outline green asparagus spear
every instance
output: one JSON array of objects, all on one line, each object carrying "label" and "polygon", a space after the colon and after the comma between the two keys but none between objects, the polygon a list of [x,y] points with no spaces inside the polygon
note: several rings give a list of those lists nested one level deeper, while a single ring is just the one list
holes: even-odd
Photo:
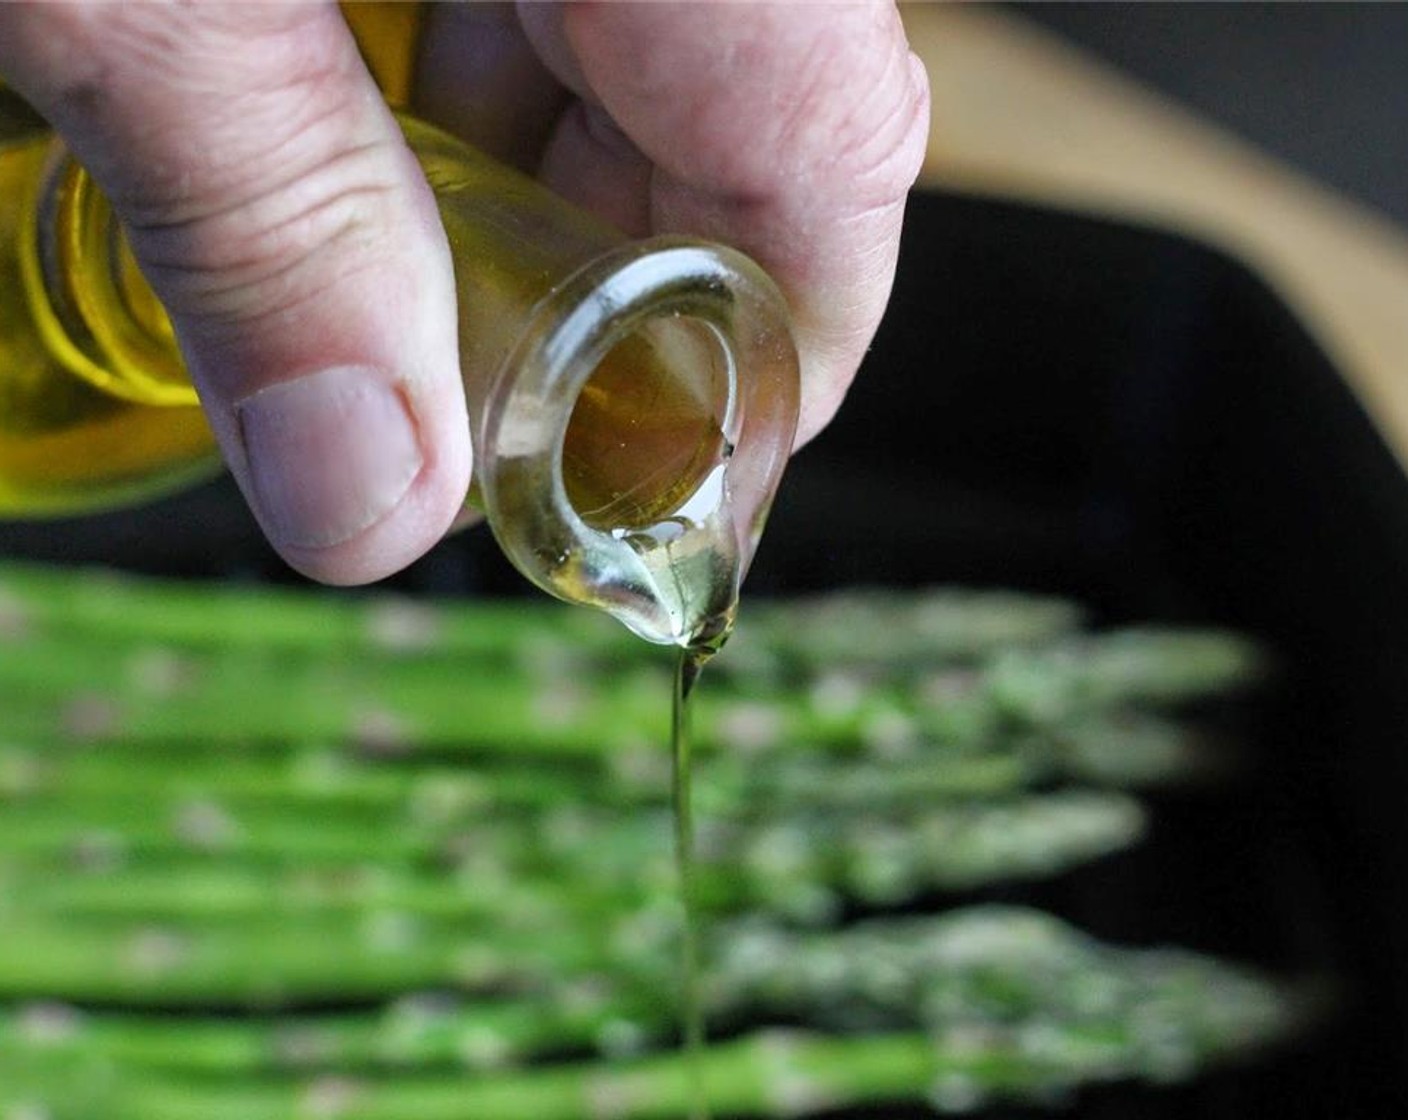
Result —
[{"label": "green asparagus spear", "polygon": [[[485,671],[553,677],[608,666],[656,664],[651,650],[602,618],[541,600],[462,603],[411,601],[385,596],[341,597],[271,588],[230,588],[8,565],[0,568],[0,639],[39,651],[48,639],[81,658],[75,638],[94,646],[93,660],[114,662],[97,672],[123,667],[119,649],[150,658],[165,652],[176,664],[200,665],[200,653],[254,650],[263,658],[313,656],[321,662],[424,660]],[[1072,637],[1080,612],[1066,601],[1008,593],[934,589],[922,592],[849,592],[786,602],[758,603],[745,619],[731,655],[711,671],[718,677],[769,678],[763,664],[794,667],[811,679],[840,680],[838,673],[911,673],[999,661],[994,690],[1010,710],[1027,718],[1073,703],[1104,705],[1127,700],[1178,701],[1254,680],[1265,669],[1262,654],[1243,639],[1217,632],[1138,629]]]},{"label": "green asparagus spear", "polygon": [[[408,982],[456,984],[464,954],[505,962],[488,976],[515,975],[513,951],[532,961],[540,940],[548,957],[577,930],[652,921],[675,907],[669,819],[662,811],[604,818],[565,810],[554,819],[500,823],[469,847],[465,871],[452,877],[393,866],[364,851],[365,864],[318,868],[305,862],[280,876],[250,865],[155,862],[55,877],[44,867],[0,857],[0,997],[124,998],[131,1003],[188,1004],[204,999],[286,1001],[324,997],[350,984],[365,994],[391,996]],[[933,891],[1050,873],[1127,846],[1140,836],[1144,819],[1136,803],[1119,795],[1072,791],[991,804],[963,804],[896,815],[809,815],[711,823],[702,835],[697,893],[708,914],[720,916],[748,911],[816,922],[829,918],[847,899],[890,905]],[[572,948],[572,960],[616,967],[611,945],[584,936]],[[291,826],[270,842],[272,850],[299,860]],[[0,850],[16,851],[18,838],[0,834]],[[673,925],[658,930],[668,943]],[[21,820],[20,835],[35,823]]]},{"label": "green asparagus spear", "polygon": [[597,613],[572,610],[542,597],[508,601],[431,602],[384,594],[331,593],[325,589],[223,584],[137,577],[105,569],[77,570],[7,562],[0,566],[0,641],[83,635],[93,640],[149,642],[176,648],[305,652],[316,655],[410,655],[434,653],[461,660],[481,658],[502,661],[506,655],[544,650],[546,656],[579,656],[590,649],[632,654],[643,644]]},{"label": "green asparagus spear", "polygon": [[[173,750],[186,743],[271,750],[301,749],[307,743],[349,744],[362,754],[388,756],[445,753],[548,759],[624,759],[656,749],[664,736],[664,666],[641,666],[628,673],[540,679],[496,669],[477,672],[433,661],[286,661],[245,651],[226,655],[130,650],[41,641],[27,643],[24,657],[0,659],[0,705],[11,741],[100,743]],[[1079,750],[1080,737],[1125,729],[1121,758],[1148,760],[1134,770],[1152,778],[1198,763],[1206,746],[1195,729],[1096,697],[1074,672],[1051,670],[1033,654],[1025,660],[1005,660],[988,669],[944,673],[908,688],[893,680],[865,684],[827,679],[808,689],[745,695],[722,683],[697,697],[696,738],[705,755],[725,749],[751,756],[763,751],[865,749],[885,760],[929,750],[955,757],[1021,751],[1035,778],[1060,775],[1077,759],[1086,770],[1100,754]],[[1133,695],[1176,689],[1177,664],[1164,684],[1130,683]],[[1239,663],[1229,655],[1224,681],[1240,679]]]},{"label": "green asparagus spear", "polygon": [[[807,1016],[840,1034],[754,1037],[711,1048],[705,1081],[715,1110],[755,1114],[776,1109],[797,1116],[858,1101],[927,1098],[940,1109],[966,1110],[993,1099],[1046,1098],[1090,1080],[1141,1078],[1160,1083],[1284,1039],[1307,1025],[1318,997],[1185,951],[1124,949],[1097,944],[1054,919],[1022,909],[987,907],[939,918],[875,922],[847,933],[794,933],[773,926],[730,932],[711,975],[710,1012],[720,1016]],[[512,1032],[494,1045],[493,1032],[533,1013],[530,1004],[405,1003],[382,1016],[323,1016],[234,1023],[193,1018],[179,1033],[174,1024],[34,1007],[0,1025],[0,1070],[30,1067],[26,1091],[62,1116],[66,1093],[86,1072],[93,1080],[111,1078],[108,1116],[296,1115],[312,1085],[358,1087],[339,1116],[585,1115],[582,1094],[607,1081],[634,1087],[621,1101],[622,1115],[683,1116],[685,1101],[670,1086],[681,1070],[676,1059],[532,1067],[521,1076],[487,1072],[485,1058],[528,1057],[507,1048],[517,1038]],[[827,1057],[825,1073],[807,1063],[775,1067],[768,1085],[737,1095],[743,1053],[787,1039]],[[577,1020],[599,1028],[598,1044],[610,1048],[610,996]],[[668,1003],[654,1008],[653,1018],[632,1025],[648,1038],[669,1013]],[[277,1082],[258,1075],[302,1069],[323,1080]],[[902,1061],[895,1045],[923,1040],[924,1060]],[[218,1080],[180,1080],[180,1070],[219,1074]],[[628,999],[613,1013],[653,1015]],[[473,1077],[435,1072],[456,1065],[482,1071]],[[379,1072],[419,1068],[415,1077],[386,1078]],[[542,1005],[537,1012],[547,1022],[562,1014]]]},{"label": "green asparagus spear", "polygon": [[[265,1081],[229,1086],[143,1074],[136,1078],[91,1067],[75,1071],[0,1070],[0,1103],[13,1117],[43,1116],[52,1120],[246,1120],[465,1120],[488,1116],[500,1120],[668,1120],[687,1115],[693,1088],[680,1057],[658,1054],[627,1064],[588,1063],[555,1066],[467,1081],[461,1076],[391,1081],[328,1077],[305,1082]],[[1027,1067],[985,1054],[946,1054],[921,1032],[857,1039],[838,1039],[799,1032],[769,1032],[708,1048],[703,1058],[703,1079],[713,1114],[792,1117],[864,1101],[889,1101],[921,1097],[941,1078],[966,1077],[999,1093],[1019,1094]]]},{"label": "green asparagus spear", "polygon": [[[433,602],[384,594],[346,595],[306,589],[219,585],[135,577],[101,569],[75,571],[9,562],[0,567],[0,640],[49,634],[148,642],[175,647],[298,651],[320,655],[427,655],[511,663],[528,671],[545,660],[556,667],[604,657],[635,662],[654,660],[649,649],[608,619],[538,598],[500,602]],[[764,666],[907,665],[970,661],[1001,649],[1042,642],[1071,630],[1080,620],[1080,610],[1067,600],[1008,592],[934,588],[903,593],[875,590],[752,604],[735,643],[746,648],[733,657],[754,673]]]}]

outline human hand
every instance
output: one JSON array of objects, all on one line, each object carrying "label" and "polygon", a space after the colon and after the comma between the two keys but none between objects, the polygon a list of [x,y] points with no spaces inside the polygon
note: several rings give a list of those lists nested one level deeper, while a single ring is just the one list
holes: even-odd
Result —
[{"label": "human hand", "polygon": [[[461,509],[470,471],[469,429],[460,387],[451,261],[431,194],[334,5],[0,4],[0,70],[57,129],[112,201],[148,279],[170,313],[189,368],[228,463],[271,542],[296,569],[330,583],[358,583],[388,575],[418,557],[442,536]],[[799,441],[811,438],[834,414],[879,321],[893,275],[904,197],[917,172],[927,134],[927,84],[889,4],[843,7],[587,3],[567,5],[454,5],[432,10],[422,51],[416,110],[496,154],[539,171],[548,185],[635,235],[681,231],[745,250],[777,279],[793,309],[804,374]]]}]

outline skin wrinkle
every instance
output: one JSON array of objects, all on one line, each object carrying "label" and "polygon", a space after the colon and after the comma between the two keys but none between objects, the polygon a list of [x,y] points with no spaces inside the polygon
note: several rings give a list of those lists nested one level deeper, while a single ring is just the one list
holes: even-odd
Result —
[{"label": "skin wrinkle", "polygon": [[[283,31],[263,28],[256,46],[245,42],[247,17],[234,18],[220,6],[202,7],[199,15],[156,5],[133,5],[119,10],[104,6],[102,29],[82,28],[85,35],[104,34],[103,49],[90,52],[94,58],[122,58],[121,64],[87,63],[67,89],[91,87],[99,94],[93,113],[57,112],[70,136],[77,138],[106,131],[105,114],[122,106],[127,146],[107,161],[85,152],[85,160],[123,208],[141,224],[154,220],[148,214],[187,204],[194,195],[215,209],[229,205],[228,199],[269,191],[270,175],[288,180],[299,174],[298,162],[287,155],[299,151],[296,136],[345,134],[366,129],[357,120],[367,107],[337,94],[352,83],[347,62],[328,50],[308,49],[307,16],[281,20]],[[169,110],[173,101],[184,103],[204,119],[200,145],[182,139],[183,128]],[[229,74],[243,66],[258,81],[241,82]],[[209,66],[191,65],[191,54],[208,59]],[[270,135],[289,137],[283,145],[269,143]],[[261,13],[262,22],[270,24],[272,13]],[[346,125],[338,128],[337,116],[347,117]],[[74,95],[59,93],[60,104]]]},{"label": "skin wrinkle", "polygon": [[[900,62],[908,72],[903,81],[911,96],[891,102],[879,115],[879,123],[866,131],[857,131],[855,144],[838,158],[838,174],[846,174],[852,186],[871,185],[878,202],[869,204],[870,194],[865,194],[853,204],[863,207],[888,204],[905,195],[917,176],[924,157],[928,134],[927,101],[922,66],[916,56],[908,52]],[[916,66],[921,73],[916,81]]]},{"label": "skin wrinkle", "polygon": [[[328,102],[308,86],[298,83],[308,94],[307,105],[323,104],[323,111],[298,121],[299,132],[277,148],[276,173],[264,174],[262,165],[245,169],[244,182],[226,183],[224,197],[217,196],[207,208],[169,210],[169,202],[156,203],[151,218],[129,200],[131,234],[155,283],[170,294],[168,302],[181,313],[255,321],[282,304],[296,307],[333,288],[333,280],[318,280],[318,263],[350,244],[355,247],[353,261],[386,240],[381,217],[395,213],[395,198],[400,186],[382,154],[391,139],[375,139],[350,148],[330,147],[328,138],[341,134],[336,120],[348,111],[337,101]],[[387,264],[387,254],[379,251],[361,265],[340,263],[341,270]],[[296,135],[313,136],[314,144],[299,143]],[[327,154],[321,163],[313,162],[321,150]],[[245,198],[248,187],[257,188],[258,193]]]},{"label": "skin wrinkle", "polygon": [[[329,19],[325,6],[301,4],[270,4],[257,6],[259,26],[252,26],[250,8],[239,4],[123,4],[115,15],[111,2],[74,5],[101,16],[91,31],[107,40],[120,40],[120,47],[102,53],[121,58],[138,82],[167,96],[205,98],[219,104],[233,87],[277,99],[291,85],[342,77],[347,73],[346,61],[333,51],[310,49],[326,45],[326,38],[310,33],[315,22]],[[288,75],[287,83],[280,85],[277,75]]]},{"label": "skin wrinkle", "polygon": [[256,262],[270,254],[264,243],[271,242],[275,252],[309,239],[289,235],[302,226],[317,230],[317,218],[326,211],[335,215],[337,206],[348,206],[352,217],[372,209],[364,204],[368,198],[389,202],[400,186],[380,170],[380,143],[370,143],[349,151],[334,151],[322,165],[301,172],[288,182],[274,185],[266,196],[233,202],[224,208],[197,215],[159,216],[150,221],[128,221],[127,228],[142,240],[150,263],[176,265],[176,258],[216,246],[223,251],[218,259],[183,261],[181,266],[198,271],[227,267],[236,268]]},{"label": "skin wrinkle", "polygon": [[[667,127],[645,121],[646,133],[636,138],[670,175],[706,190],[749,196],[778,194],[779,184],[798,192],[806,184],[818,184],[822,198],[838,194],[824,186],[852,170],[845,162],[849,153],[877,140],[874,121],[862,119],[853,95],[857,89],[870,91],[862,105],[884,104],[895,89],[896,62],[904,58],[903,38],[886,32],[883,51],[856,44],[857,37],[877,38],[888,23],[873,12],[848,8],[832,26],[813,28],[809,42],[781,57],[776,47],[778,11],[740,26],[718,55],[722,61],[684,81],[672,70],[653,71],[649,57],[642,59],[623,90],[621,78],[613,73],[622,50],[591,29],[592,8],[573,8],[563,19],[567,35],[577,51],[586,80],[616,117],[628,125],[641,115],[639,106],[661,100],[673,105],[674,120]],[[740,143],[738,105],[750,105],[748,143]],[[908,73],[899,75],[907,87],[913,84]],[[857,61],[866,64],[865,72],[856,73]]]},{"label": "skin wrinkle", "polygon": [[[813,44],[804,69],[815,76],[778,131],[778,146],[801,155],[778,170],[772,183],[774,197],[802,199],[825,221],[847,217],[845,211],[886,206],[905,194],[917,173],[923,152],[915,136],[928,137],[924,94],[915,88],[907,53],[888,52],[881,73],[872,80],[852,76],[837,56],[846,49],[833,38],[820,38]],[[849,190],[843,194],[825,188],[835,182],[847,182]],[[888,93],[897,88],[908,88],[910,96],[896,99]],[[897,65],[902,65],[907,73],[896,78]],[[864,91],[858,101],[851,95],[856,88]],[[871,188],[863,194],[856,189],[863,184]],[[827,203],[842,208],[838,211],[827,210]]]},{"label": "skin wrinkle", "polygon": [[[717,98],[696,90],[660,89],[661,83],[646,75],[635,79],[627,106],[614,88],[605,99],[606,109],[618,116],[637,117],[639,104],[667,98],[677,119],[669,130],[654,129],[640,140],[658,167],[676,181],[690,183],[696,189],[723,197],[764,200],[777,194],[777,185],[795,177],[790,150],[779,143],[774,123],[779,106],[764,104],[761,96],[754,99],[756,129],[740,144],[738,116],[733,111],[720,112]],[[758,83],[776,99],[771,82],[758,82],[757,71],[767,63],[765,46],[761,51],[755,43],[742,44],[735,41],[727,45],[728,66],[715,65],[713,78],[693,83],[705,90]],[[595,57],[585,64],[590,82],[605,64]],[[767,152],[765,161],[755,168],[759,152]]]},{"label": "skin wrinkle", "polygon": [[[813,300],[825,306],[824,320],[858,306],[866,285],[856,278],[856,253],[892,259],[895,251],[884,234],[886,225],[899,229],[905,204],[904,194],[860,211],[833,215],[777,200],[720,200],[679,183],[659,184],[655,197],[654,226],[664,231],[690,231],[727,240],[739,226],[768,230],[768,237],[754,239],[749,248],[782,274],[805,280],[810,287],[823,279],[821,267],[830,271],[834,261],[817,247],[842,242],[855,247],[836,270],[840,282],[827,285]],[[877,232],[863,233],[865,225],[873,225]],[[866,303],[884,302],[867,298]]]},{"label": "skin wrinkle", "polygon": [[[319,315],[310,323],[300,307],[281,304],[256,321],[203,319],[195,333],[200,338],[202,360],[226,371],[226,381],[239,385],[228,409],[218,410],[213,418],[235,426],[240,402],[266,387],[308,371],[297,364],[287,366],[280,377],[252,381],[231,375],[261,361],[257,349],[251,353],[251,338],[260,330],[266,329],[277,334],[295,323],[304,334],[318,329],[325,337],[317,339],[319,351],[324,355],[323,366],[357,363],[362,352],[355,337],[356,324],[346,331]],[[382,313],[409,324],[415,322],[423,300],[417,276],[360,267],[331,281],[355,294],[374,293]],[[445,446],[423,435],[439,423],[424,411],[421,394],[429,388],[424,371],[413,365],[404,368],[395,385],[420,435],[417,440],[423,460],[421,476],[428,478],[441,469]],[[241,472],[249,470],[242,440],[231,443],[231,464]],[[205,380],[194,366],[196,385],[204,392]]]},{"label": "skin wrinkle", "polygon": [[[781,86],[776,125],[770,147],[773,153],[784,153],[786,158],[781,158],[772,183],[775,193],[778,182],[790,180],[789,188],[815,181],[840,160],[832,149],[842,132],[828,120],[830,107],[835,98],[836,55],[842,47],[833,36],[819,35],[812,40],[794,72],[793,84]],[[824,137],[824,143],[817,143],[815,137]]]},{"label": "skin wrinkle", "polygon": [[[271,130],[260,129],[262,158],[254,158],[221,142],[218,130],[205,134],[200,161],[185,158],[184,152],[176,159],[182,178],[174,188],[160,166],[149,166],[141,178],[114,196],[134,223],[146,227],[202,220],[242,206],[257,205],[261,199],[278,196],[305,176],[317,175],[326,159],[363,155],[386,142],[376,138],[351,146],[337,144],[331,153],[325,152],[342,135],[368,132],[364,126],[343,127],[339,119],[353,116],[346,105],[329,99],[311,86],[304,86],[307,104],[324,103],[323,111],[306,117],[286,112],[279,115],[279,142],[264,147]],[[231,125],[242,130],[251,128],[249,113],[244,120]]]},{"label": "skin wrinkle", "polygon": [[[274,311],[296,315],[300,307],[323,297],[334,287],[362,271],[387,268],[392,264],[384,251],[368,253],[382,238],[367,236],[377,229],[376,223],[362,213],[336,214],[357,202],[358,194],[385,194],[382,189],[346,192],[300,217],[311,225],[332,224],[311,234],[292,234],[286,225],[283,230],[297,246],[293,251],[274,243],[266,251],[243,262],[179,264],[179,251],[168,263],[150,254],[143,255],[149,275],[177,294],[166,301],[173,314],[217,321],[223,320],[250,327]],[[319,270],[320,259],[340,246],[361,239],[357,254],[339,256],[338,273],[330,276]]]},{"label": "skin wrinkle", "polygon": [[172,308],[185,314],[256,317],[265,304],[307,298],[306,286],[291,282],[309,273],[315,281],[319,263],[340,247],[354,246],[353,261],[371,252],[368,264],[387,264],[384,218],[394,214],[399,184],[385,174],[381,141],[334,153],[321,167],[301,168],[293,178],[272,184],[269,194],[194,218],[185,215],[148,225],[129,223],[129,232],[151,278],[169,297]]}]

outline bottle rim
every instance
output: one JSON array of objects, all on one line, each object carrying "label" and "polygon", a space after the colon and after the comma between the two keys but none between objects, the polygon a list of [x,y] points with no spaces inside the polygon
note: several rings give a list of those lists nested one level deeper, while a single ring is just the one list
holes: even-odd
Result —
[{"label": "bottle rim", "polygon": [[[591,587],[593,600],[645,639],[664,644],[695,645],[724,612],[730,616],[795,437],[799,395],[798,361],[785,299],[764,272],[745,255],[727,247],[686,238],[662,237],[618,246],[570,276],[536,307],[517,346],[509,353],[490,392],[476,440],[476,472],[488,520],[504,552],[527,577],[550,594],[580,602],[583,585]],[[563,448],[576,399],[607,351],[650,321],[659,318],[688,318],[704,324],[720,342],[729,384],[724,433],[732,451],[702,485],[717,487],[724,499],[718,516],[680,516],[669,519],[671,557],[708,547],[734,569],[730,579],[711,581],[712,595],[700,600],[666,583],[680,583],[656,555],[657,536],[595,528],[572,506],[563,477]]]}]

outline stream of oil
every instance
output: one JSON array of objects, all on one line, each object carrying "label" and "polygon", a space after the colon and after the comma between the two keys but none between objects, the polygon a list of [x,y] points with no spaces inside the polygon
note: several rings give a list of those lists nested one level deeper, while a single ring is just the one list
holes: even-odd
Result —
[{"label": "stream of oil", "polygon": [[692,769],[689,700],[702,668],[711,651],[684,647],[679,653],[674,680],[672,715],[672,793],[675,833],[675,856],[682,911],[680,1006],[690,1120],[709,1120],[708,1089],[705,1078],[705,1033],[699,956],[700,916],[695,885],[694,826],[692,807]]}]

